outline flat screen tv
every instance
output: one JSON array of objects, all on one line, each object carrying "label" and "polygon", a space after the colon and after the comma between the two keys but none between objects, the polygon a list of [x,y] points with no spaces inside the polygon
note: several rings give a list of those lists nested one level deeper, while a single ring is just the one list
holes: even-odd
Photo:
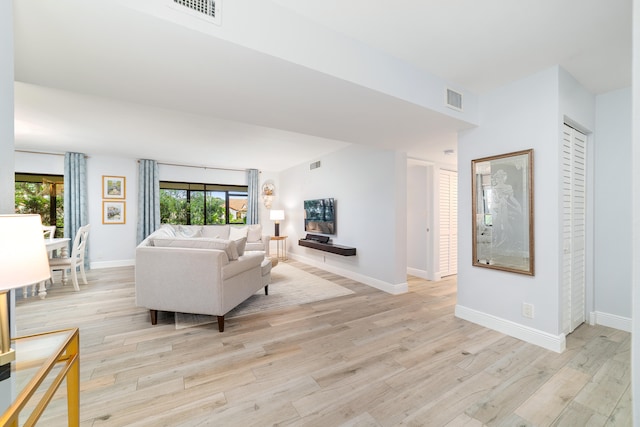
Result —
[{"label": "flat screen tv", "polygon": [[335,200],[332,198],[323,198],[325,199],[304,200],[305,224],[305,231],[309,233],[326,234],[332,235],[336,233]]}]

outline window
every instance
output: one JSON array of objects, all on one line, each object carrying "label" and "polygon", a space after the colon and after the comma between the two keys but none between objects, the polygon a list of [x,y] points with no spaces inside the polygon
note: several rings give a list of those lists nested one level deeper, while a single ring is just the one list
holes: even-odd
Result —
[{"label": "window", "polygon": [[200,225],[211,224],[246,224],[247,202],[247,186],[237,186],[210,184],[188,183],[161,181],[160,186],[160,209],[161,223],[166,224]]},{"label": "window", "polygon": [[15,173],[15,212],[21,214],[40,214],[43,225],[56,225],[56,237],[62,237],[64,232],[64,220],[63,201],[64,191],[63,176],[59,175],[48,175]]}]

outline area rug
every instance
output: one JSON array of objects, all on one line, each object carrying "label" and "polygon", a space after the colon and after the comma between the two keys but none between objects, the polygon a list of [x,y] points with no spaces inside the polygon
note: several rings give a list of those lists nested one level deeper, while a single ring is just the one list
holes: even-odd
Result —
[{"label": "area rug", "polygon": [[[271,283],[269,287],[269,295],[264,295],[264,289],[261,289],[226,315],[225,319],[233,318],[259,312],[277,309],[284,307],[309,303],[328,299],[355,293],[351,290],[287,264],[280,262],[271,272]],[[180,329],[217,322],[216,316],[181,313],[175,313],[175,320],[176,329]]]}]

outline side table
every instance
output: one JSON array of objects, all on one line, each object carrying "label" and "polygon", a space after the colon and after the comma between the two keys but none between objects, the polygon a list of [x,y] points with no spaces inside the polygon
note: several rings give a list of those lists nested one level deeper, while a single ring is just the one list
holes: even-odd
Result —
[{"label": "side table", "polygon": [[[284,261],[288,260],[287,259],[287,248],[286,244],[288,236],[271,236],[270,240],[272,240],[276,241],[276,251],[277,259]],[[281,251],[282,249],[282,256],[280,255]]]},{"label": "side table", "polygon": [[35,425],[54,395],[59,386],[66,381],[66,390],[68,425],[74,427],[79,426],[79,384],[80,380],[79,359],[79,332],[77,328],[63,330],[13,339],[16,356],[16,360],[11,365],[11,376],[1,382],[14,382],[9,384],[13,390],[10,396],[1,396],[5,398],[9,398],[10,402],[2,401],[3,405],[0,409],[0,426]]}]

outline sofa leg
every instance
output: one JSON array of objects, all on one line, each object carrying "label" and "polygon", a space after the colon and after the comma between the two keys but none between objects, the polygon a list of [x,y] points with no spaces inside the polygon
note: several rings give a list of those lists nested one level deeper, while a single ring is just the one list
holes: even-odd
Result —
[{"label": "sofa leg", "polygon": [[268,295],[268,285],[267,285],[264,287],[265,291],[265,295]]},{"label": "sofa leg", "polygon": [[157,323],[157,310],[150,309],[150,313],[151,323],[152,325],[156,325]]},{"label": "sofa leg", "polygon": [[217,316],[217,320],[218,324],[219,332],[224,332],[224,315],[222,316]]}]

